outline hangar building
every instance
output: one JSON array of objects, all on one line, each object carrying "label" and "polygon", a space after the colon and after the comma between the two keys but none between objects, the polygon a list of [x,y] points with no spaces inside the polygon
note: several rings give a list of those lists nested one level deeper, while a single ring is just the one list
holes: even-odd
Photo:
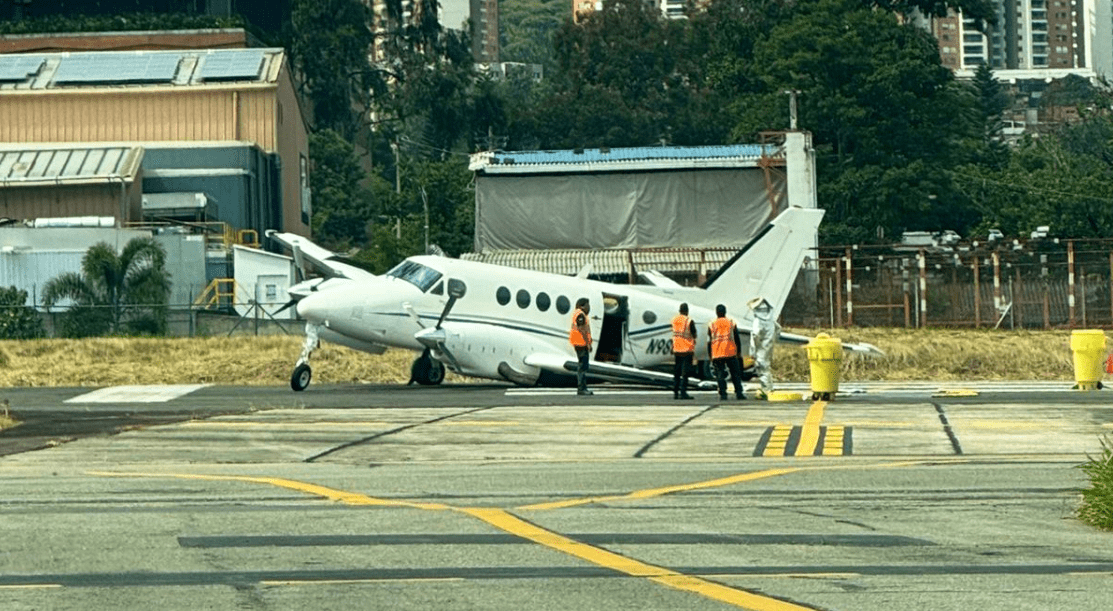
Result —
[{"label": "hangar building", "polygon": [[588,263],[598,275],[628,275],[632,283],[643,268],[701,276],[721,265],[765,224],[790,205],[816,208],[814,157],[809,133],[795,130],[770,134],[767,143],[714,146],[609,148],[553,151],[495,151],[472,154],[470,168],[476,176],[475,253],[464,258],[558,273],[573,273]]},{"label": "hangar building", "polygon": [[[0,191],[24,188],[36,179],[67,171],[50,151],[88,147],[141,147],[147,151],[141,191],[168,189],[172,192],[200,192],[221,203],[220,213],[240,229],[255,229],[260,235],[268,228],[309,236],[308,137],[283,49],[256,49],[176,50],[116,52],[73,52],[0,55],[0,141],[12,143],[7,150],[21,153],[0,185]],[[268,200],[238,201],[211,179],[231,173],[275,178],[273,184],[262,188]],[[141,207],[129,206],[111,212],[123,224],[143,221]],[[241,150],[237,162],[213,151],[214,142],[227,149],[255,147],[256,153]],[[0,217],[28,218],[23,208],[0,209]],[[20,201],[20,206],[35,205],[25,192],[0,201]],[[118,182],[129,179],[105,166],[102,170]],[[48,185],[37,185],[35,197],[50,193]],[[239,210],[258,206],[266,210]],[[62,216],[82,214],[75,210]]]}]

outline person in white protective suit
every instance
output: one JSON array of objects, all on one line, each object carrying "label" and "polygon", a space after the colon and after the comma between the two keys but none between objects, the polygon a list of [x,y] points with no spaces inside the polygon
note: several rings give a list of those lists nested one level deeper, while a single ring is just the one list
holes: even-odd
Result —
[{"label": "person in white protective suit", "polygon": [[758,380],[761,387],[757,397],[764,400],[773,391],[772,374],[771,370],[774,346],[779,336],[781,328],[774,318],[772,305],[764,298],[758,297],[750,300],[747,304],[753,313],[753,318],[750,336],[750,356],[755,360],[754,375]]}]

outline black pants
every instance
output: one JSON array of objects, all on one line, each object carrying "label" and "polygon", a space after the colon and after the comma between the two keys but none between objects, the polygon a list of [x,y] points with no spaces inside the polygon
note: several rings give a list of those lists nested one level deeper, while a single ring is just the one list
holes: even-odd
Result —
[{"label": "black pants", "polygon": [[587,388],[586,378],[590,355],[589,350],[585,347],[575,347],[578,363],[576,377],[577,375],[578,390],[586,390]]},{"label": "black pants", "polygon": [[718,385],[719,394],[721,398],[726,398],[726,370],[729,369],[730,376],[737,399],[743,396],[741,383],[741,372],[738,357],[732,357],[713,359],[713,365]]},{"label": "black pants", "polygon": [[674,353],[675,362],[674,367],[674,384],[673,386],[674,396],[683,395],[687,395],[688,378],[694,353]]}]

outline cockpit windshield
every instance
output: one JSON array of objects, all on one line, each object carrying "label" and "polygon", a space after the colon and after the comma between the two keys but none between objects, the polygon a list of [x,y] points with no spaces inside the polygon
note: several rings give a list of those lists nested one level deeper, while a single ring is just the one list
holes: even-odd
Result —
[{"label": "cockpit windshield", "polygon": [[441,273],[426,266],[412,261],[406,260],[401,263],[386,273],[387,276],[395,277],[408,282],[416,286],[423,292],[427,291],[442,277]]}]

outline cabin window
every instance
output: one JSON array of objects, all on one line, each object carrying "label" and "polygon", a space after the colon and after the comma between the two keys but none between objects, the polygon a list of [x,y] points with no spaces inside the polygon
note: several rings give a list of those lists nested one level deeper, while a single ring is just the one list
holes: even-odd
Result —
[{"label": "cabin window", "polygon": [[559,296],[556,302],[556,306],[558,313],[563,314],[567,314],[570,310],[570,303],[568,298],[564,296]]},{"label": "cabin window", "polygon": [[500,305],[507,305],[510,300],[510,290],[506,287],[499,287],[496,293],[496,299]]},{"label": "cabin window", "polygon": [[542,292],[537,295],[536,300],[536,304],[538,309],[543,312],[547,311],[551,305],[551,301],[549,296],[544,292]]},{"label": "cabin window", "polygon": [[650,311],[645,311],[642,316],[643,320],[646,324],[652,324],[656,322],[658,316],[654,312]]},{"label": "cabin window", "polygon": [[401,263],[394,268],[388,271],[386,275],[404,280],[414,285],[423,292],[428,291],[443,275],[439,272],[414,261],[406,260]]},{"label": "cabin window", "polygon": [[518,306],[523,309],[528,308],[531,302],[531,297],[529,292],[523,289],[517,292],[516,297],[516,301]]}]

